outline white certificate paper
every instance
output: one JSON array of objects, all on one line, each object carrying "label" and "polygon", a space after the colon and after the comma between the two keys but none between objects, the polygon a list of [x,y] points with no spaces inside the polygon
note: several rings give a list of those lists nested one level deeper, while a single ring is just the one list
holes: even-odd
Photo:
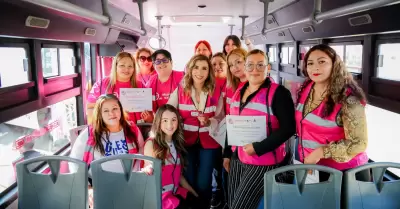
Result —
[{"label": "white certificate paper", "polygon": [[212,134],[210,131],[210,136],[216,140],[222,147],[223,149],[225,145],[226,135],[226,118],[224,118],[218,125],[218,126],[214,132]]},{"label": "white certificate paper", "polygon": [[121,88],[120,91],[120,100],[123,107],[125,111],[130,112],[142,112],[146,110],[152,111],[152,89],[150,88]]},{"label": "white certificate paper", "polygon": [[255,142],[259,142],[263,140],[267,137],[266,124],[266,116],[239,116],[227,115],[226,120],[228,135],[228,144],[235,146],[243,146]]}]

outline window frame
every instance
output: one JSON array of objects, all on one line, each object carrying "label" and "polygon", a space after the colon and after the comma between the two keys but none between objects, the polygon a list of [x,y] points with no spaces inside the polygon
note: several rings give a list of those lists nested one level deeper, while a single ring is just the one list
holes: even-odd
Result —
[{"label": "window frame", "polygon": [[9,40],[5,41],[5,39],[0,39],[0,48],[6,47],[23,48],[25,49],[27,60],[28,58],[27,70],[28,82],[23,83],[15,85],[4,87],[0,87],[0,90],[5,88],[17,86],[31,83],[33,79],[32,74],[31,58],[30,51],[30,47],[28,43],[27,42],[13,41]]},{"label": "window frame", "polygon": [[[296,43],[294,42],[288,42],[290,43],[286,43],[280,44],[279,48],[280,48],[279,56],[280,60],[280,66],[283,67],[295,68],[296,64],[296,60],[295,59],[295,63],[290,63],[290,61],[291,57],[293,53],[298,54],[296,50]],[[289,60],[288,61],[289,63],[282,63],[283,57],[283,50],[281,50],[285,47],[288,47],[288,56]],[[292,54],[289,53],[289,47],[293,47],[293,49]]]},{"label": "window frame", "polygon": [[[45,83],[47,83],[47,81],[52,79],[62,77],[66,77],[72,75],[72,74],[64,75],[59,75],[61,74],[60,63],[60,49],[72,49],[73,51],[76,63],[76,64],[74,67],[74,74],[77,74],[78,70],[77,47],[70,43],[65,43],[49,42],[45,42],[41,44],[41,49],[46,48],[53,48],[57,49],[57,75],[54,76],[44,77],[44,73],[43,76]],[[43,59],[39,60],[42,61],[42,60]]]}]

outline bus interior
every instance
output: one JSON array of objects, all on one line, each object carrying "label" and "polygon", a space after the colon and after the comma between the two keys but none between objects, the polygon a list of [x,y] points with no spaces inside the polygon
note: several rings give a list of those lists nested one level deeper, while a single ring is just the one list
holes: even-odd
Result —
[{"label": "bus interior", "polygon": [[[109,74],[113,57],[120,51],[135,53],[139,48],[146,47],[154,50],[162,48],[171,52],[173,59],[173,70],[184,71],[186,64],[193,55],[196,42],[200,40],[208,40],[214,52],[222,51],[225,37],[232,34],[241,38],[242,45],[246,47],[245,40],[249,40],[254,47],[267,53],[272,68],[271,77],[278,83],[289,89],[295,102],[298,88],[304,80],[301,70],[305,53],[314,45],[326,44],[334,48],[367,96],[366,116],[369,141],[367,151],[370,162],[387,162],[400,163],[400,125],[400,69],[400,52],[400,24],[396,23],[400,18],[400,1],[395,0],[167,0],[0,0],[0,84],[0,208],[18,208],[18,192],[15,165],[19,162],[39,156],[49,156],[53,155],[68,156],[73,142],[80,130],[87,125],[86,110],[86,98],[94,83]],[[385,171],[384,177],[387,181],[400,179],[400,169],[390,168]],[[48,172],[47,164],[39,163],[28,168],[33,172]],[[148,136],[149,126],[143,124],[142,131],[144,136]]]}]

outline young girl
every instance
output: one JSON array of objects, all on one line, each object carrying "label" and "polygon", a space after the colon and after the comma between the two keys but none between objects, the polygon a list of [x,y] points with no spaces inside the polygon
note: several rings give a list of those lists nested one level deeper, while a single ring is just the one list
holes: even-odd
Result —
[{"label": "young girl", "polygon": [[152,63],[151,55],[152,53],[150,49],[146,48],[140,48],[136,53],[136,59],[139,70],[138,71],[136,77],[137,82],[140,82],[143,86],[147,86],[150,79],[153,75],[156,75],[156,72],[153,66],[153,61]]},{"label": "young girl", "polygon": [[[114,57],[111,71],[109,76],[102,79],[96,82],[90,92],[87,98],[87,105],[88,123],[90,124],[92,117],[94,107],[97,99],[103,94],[115,94],[119,99],[120,95],[120,88],[144,88],[140,82],[136,82],[136,72],[135,61],[133,57],[130,53],[126,52],[120,52]],[[145,111],[141,113],[137,112],[128,112],[128,120],[132,123],[136,123],[144,121],[147,122],[151,122],[153,114],[148,114],[152,111]]]},{"label": "young girl", "polygon": [[219,87],[215,85],[215,81],[214,72],[209,58],[203,55],[195,55],[189,62],[186,68],[187,72],[185,75],[183,83],[176,89],[169,99],[168,103],[176,107],[182,117],[184,125],[185,147],[188,151],[188,164],[187,171],[185,175],[189,182],[199,193],[203,207],[208,207],[211,199],[211,189],[212,175],[215,161],[221,153],[221,147],[217,141],[211,137],[214,133],[218,124],[224,118],[223,103],[223,98],[219,91]]},{"label": "young girl", "polygon": [[[198,195],[188,183],[182,174],[183,169],[183,154],[185,153],[182,121],[177,109],[170,105],[167,104],[160,107],[157,112],[153,124],[151,132],[151,138],[146,141],[144,151],[144,155],[156,158],[162,160],[162,209],[180,209],[187,208],[187,204],[185,200],[188,191],[193,195],[197,197]],[[151,175],[152,171],[149,168],[150,164],[146,166],[145,172]]]}]

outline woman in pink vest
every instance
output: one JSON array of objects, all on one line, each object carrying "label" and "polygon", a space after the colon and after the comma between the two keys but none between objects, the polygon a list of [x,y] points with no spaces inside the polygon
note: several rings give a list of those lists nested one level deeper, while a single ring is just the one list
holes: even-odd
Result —
[{"label": "woman in pink vest", "polygon": [[202,207],[210,207],[211,191],[212,174],[215,162],[221,154],[221,145],[210,136],[210,131],[212,135],[216,129],[219,122],[224,118],[223,103],[223,98],[218,90],[220,88],[215,85],[215,78],[209,58],[203,55],[194,55],[186,66],[187,71],[182,83],[174,92],[168,102],[170,104],[177,108],[183,120],[184,127],[185,147],[188,152],[188,166],[186,170],[185,176],[188,181],[200,195]]},{"label": "woman in pink vest", "polygon": [[151,78],[147,86],[148,88],[152,88],[153,104],[153,112],[156,113],[157,109],[167,103],[169,99],[171,94],[177,87],[181,81],[184,75],[183,72],[176,71],[172,70],[172,58],[170,52],[163,49],[161,49],[154,52],[151,57],[153,61],[157,74]]},{"label": "woman in pink vest", "polygon": [[[299,137],[299,142],[298,151],[301,161],[307,164],[318,164],[344,171],[368,163],[368,158],[366,152],[368,138],[367,137],[365,107],[366,99],[361,89],[353,79],[351,74],[347,70],[345,65],[337,54],[334,49],[326,45],[316,45],[309,50],[305,56],[304,60],[303,73],[307,78],[301,87],[298,94],[296,111],[297,133]],[[369,170],[366,170],[361,172],[357,173],[357,179],[367,182],[370,178]],[[319,172],[320,181],[324,181],[329,178],[329,174]]]},{"label": "woman in pink vest", "polygon": [[[114,57],[111,71],[109,76],[102,79],[96,82],[90,92],[87,98],[88,105],[87,103],[88,124],[90,124],[94,106],[96,102],[100,95],[107,94],[115,94],[119,98],[121,88],[143,88],[141,82],[136,82],[136,72],[135,61],[133,57],[130,53],[126,52],[120,52]],[[153,119],[153,114],[150,115],[151,111],[147,111],[140,113],[128,112],[128,119],[131,123],[146,122],[151,122]]]},{"label": "woman in pink vest", "polygon": [[215,74],[216,82],[221,89],[220,88],[224,97],[227,80],[226,75],[227,77],[227,61],[226,57],[223,53],[219,52],[212,56],[211,61],[213,68]]},{"label": "woman in pink vest", "polygon": [[[265,127],[268,137],[261,141],[248,144],[236,148],[230,161],[229,178],[229,198],[228,200],[230,209],[256,209],[263,194],[263,179],[265,172],[288,164],[291,156],[285,154],[285,142],[295,133],[294,104],[290,93],[285,87],[271,82],[266,76],[268,65],[267,57],[263,51],[256,49],[251,51],[247,54],[245,68],[245,74],[248,81],[234,93],[231,102],[230,114],[240,116],[266,116],[266,122]],[[277,177],[281,181],[285,181],[285,176],[281,175]]]},{"label": "woman in pink vest", "polygon": [[140,48],[136,53],[136,58],[138,70],[136,77],[137,82],[141,82],[142,86],[147,86],[149,81],[152,76],[156,74],[156,72],[154,69],[151,56],[152,52],[150,49],[146,48]]},{"label": "woman in pink vest", "polygon": [[[183,170],[183,163],[184,161],[183,156],[185,153],[184,145],[183,126],[182,120],[176,108],[167,104],[159,108],[156,114],[151,131],[151,137],[145,142],[144,155],[156,158],[162,160],[162,209],[179,209],[188,208],[188,203],[186,199],[189,191],[191,195],[197,197],[198,195],[188,183],[182,174]],[[146,164],[146,162],[144,171],[148,174],[152,174],[151,164]]]},{"label": "woman in pink vest", "polygon": [[[111,94],[109,94],[100,96],[95,104],[93,112],[93,123],[86,129],[80,133],[71,151],[70,157],[73,158],[85,161],[89,166],[92,161],[105,157],[122,154],[143,154],[144,140],[138,127],[134,124],[129,122],[125,119],[123,110],[121,104],[116,96]],[[103,164],[103,169],[114,172],[124,172],[122,165],[117,160]],[[139,161],[134,164],[133,171],[140,171],[141,166],[141,162]],[[73,172],[77,170],[76,164],[71,163],[69,166],[70,171]],[[88,194],[92,194],[91,188]],[[90,198],[90,202],[92,202],[92,198]]]}]

